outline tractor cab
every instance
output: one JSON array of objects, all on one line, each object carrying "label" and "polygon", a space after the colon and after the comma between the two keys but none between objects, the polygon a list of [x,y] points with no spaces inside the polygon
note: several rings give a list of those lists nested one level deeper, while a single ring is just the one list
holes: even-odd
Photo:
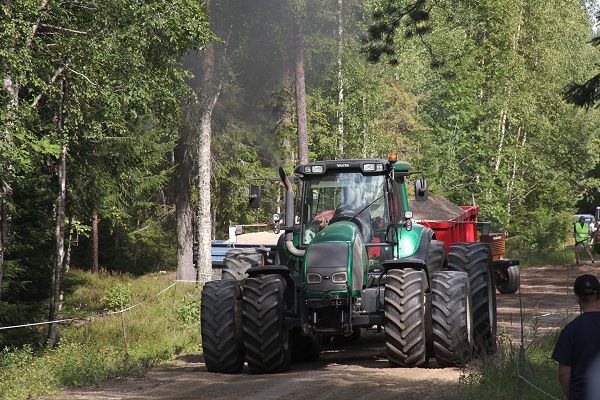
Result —
[{"label": "tractor cab", "polygon": [[318,241],[323,242],[326,228],[336,223],[345,221],[355,224],[367,249],[369,271],[376,270],[385,259],[393,258],[393,250],[390,226],[404,222],[408,215],[408,201],[405,183],[405,177],[411,173],[410,163],[391,159],[345,160],[324,161],[298,166],[295,171],[303,183],[300,198],[300,207],[299,246],[306,248],[319,236]]}]

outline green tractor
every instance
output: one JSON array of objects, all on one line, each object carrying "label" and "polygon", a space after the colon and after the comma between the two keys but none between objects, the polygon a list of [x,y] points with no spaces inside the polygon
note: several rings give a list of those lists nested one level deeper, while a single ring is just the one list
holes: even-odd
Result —
[{"label": "green tractor", "polygon": [[[333,338],[343,342],[358,336],[362,329],[375,329],[385,332],[386,353],[391,366],[408,367],[425,367],[434,356],[439,366],[463,365],[475,351],[494,351],[496,339],[495,291],[489,246],[481,243],[459,243],[451,246],[448,257],[444,242],[436,239],[434,231],[413,221],[406,181],[412,170],[410,164],[391,156],[387,159],[321,161],[299,166],[295,170],[300,194],[296,199],[291,181],[280,167],[279,173],[286,190],[284,231],[277,245],[231,250],[224,259],[223,279],[208,282],[202,291],[201,328],[206,366],[211,372],[236,373],[242,371],[245,360],[252,373],[269,373],[287,370],[292,360],[304,361],[318,358],[321,344]],[[427,197],[427,184],[422,178],[415,183],[416,199]]]}]

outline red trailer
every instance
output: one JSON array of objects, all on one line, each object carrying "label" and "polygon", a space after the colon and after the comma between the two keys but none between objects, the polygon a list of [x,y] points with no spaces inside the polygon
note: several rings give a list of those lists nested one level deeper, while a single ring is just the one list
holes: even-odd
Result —
[{"label": "red trailer", "polygon": [[479,206],[457,206],[443,198],[438,196],[431,196],[425,201],[417,201],[411,202],[411,209],[417,222],[434,230],[437,239],[445,242],[447,253],[451,245],[463,242],[480,242],[489,244],[492,255],[492,264],[495,274],[495,285],[499,292],[503,294],[515,293],[519,289],[520,279],[518,266],[519,260],[505,258],[505,235],[500,233],[489,233],[490,222],[482,222],[478,221]]}]

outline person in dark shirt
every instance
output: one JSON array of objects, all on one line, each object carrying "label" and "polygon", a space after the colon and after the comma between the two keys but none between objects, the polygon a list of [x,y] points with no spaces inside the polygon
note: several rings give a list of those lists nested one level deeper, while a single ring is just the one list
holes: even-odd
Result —
[{"label": "person in dark shirt", "polygon": [[[574,291],[582,314],[569,323],[561,332],[551,357],[559,363],[559,380],[563,391],[569,400],[590,400],[586,397],[588,381],[588,370],[590,366],[600,354],[600,283],[594,275],[585,274],[578,277],[574,285]],[[599,376],[593,379],[600,379]]]}]

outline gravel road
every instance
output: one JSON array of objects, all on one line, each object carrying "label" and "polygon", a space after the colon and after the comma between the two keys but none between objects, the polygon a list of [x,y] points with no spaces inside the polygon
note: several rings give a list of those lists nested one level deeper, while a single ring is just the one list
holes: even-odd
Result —
[{"label": "gravel road", "polygon": [[[460,373],[459,369],[433,367],[416,369],[390,368],[384,354],[384,345],[380,335],[369,334],[349,348],[326,349],[318,362],[293,365],[289,372],[272,375],[251,375],[246,372],[238,375],[226,375],[207,373],[200,356],[179,359],[171,365],[155,369],[142,378],[105,382],[96,387],[79,390],[71,390],[54,398],[61,399],[80,400],[97,399],[159,399],[262,400],[277,399],[296,400],[305,399],[316,400],[369,399],[384,400],[388,399],[423,400],[429,399],[446,400],[458,399],[458,380]],[[521,284],[526,336],[534,330],[546,331],[559,328],[565,319],[579,312],[570,289],[575,277],[583,273],[598,273],[598,266],[580,265],[538,267],[523,271]],[[507,331],[520,340],[519,295],[498,295],[499,328]]]}]

